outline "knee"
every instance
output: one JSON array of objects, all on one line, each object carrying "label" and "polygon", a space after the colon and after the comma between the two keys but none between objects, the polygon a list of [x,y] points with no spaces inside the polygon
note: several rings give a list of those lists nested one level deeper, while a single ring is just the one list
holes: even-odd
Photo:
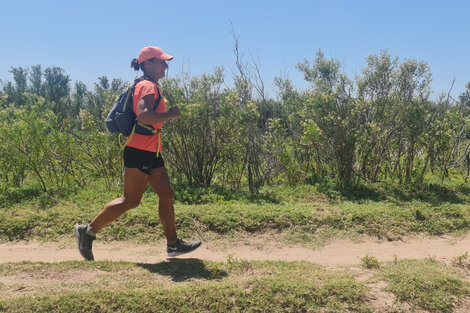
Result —
[{"label": "knee", "polygon": [[138,199],[128,198],[124,197],[124,201],[123,202],[126,209],[127,210],[129,210],[138,207],[140,204],[140,199]]}]

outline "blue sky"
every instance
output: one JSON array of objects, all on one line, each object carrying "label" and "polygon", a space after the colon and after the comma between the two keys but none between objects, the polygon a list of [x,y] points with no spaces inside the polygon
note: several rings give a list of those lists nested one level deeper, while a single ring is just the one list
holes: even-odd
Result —
[{"label": "blue sky", "polygon": [[101,76],[131,80],[135,74],[128,64],[145,45],[157,45],[176,58],[170,63],[170,76],[180,73],[183,66],[192,76],[210,71],[221,64],[225,69],[227,84],[231,82],[231,71],[235,69],[234,44],[230,29],[232,23],[239,38],[240,49],[248,60],[250,56],[259,57],[262,75],[270,94],[275,94],[273,79],[276,76],[289,77],[297,88],[302,89],[308,86],[294,66],[305,58],[312,59],[318,49],[322,49],[327,57],[335,57],[343,63],[343,69],[351,78],[360,73],[367,56],[387,48],[390,54],[404,59],[411,58],[428,62],[433,74],[433,100],[441,93],[448,91],[455,76],[456,81],[451,94],[455,97],[463,91],[470,78],[470,1],[459,0],[435,1],[408,0],[384,1],[339,0],[285,1],[203,1],[152,1],[148,0],[132,1],[54,1],[50,0],[34,1],[1,1],[0,26],[2,30],[0,56],[0,77],[2,81],[11,80],[10,67],[29,67],[37,64],[63,67],[73,81],[80,80],[90,86]]}]

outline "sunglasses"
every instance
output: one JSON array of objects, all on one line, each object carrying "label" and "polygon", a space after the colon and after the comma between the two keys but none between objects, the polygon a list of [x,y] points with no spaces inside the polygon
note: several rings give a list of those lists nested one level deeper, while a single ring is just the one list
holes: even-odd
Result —
[{"label": "sunglasses", "polygon": [[168,65],[168,63],[166,61],[155,58],[148,60],[149,62],[154,63],[159,63],[163,65]]}]

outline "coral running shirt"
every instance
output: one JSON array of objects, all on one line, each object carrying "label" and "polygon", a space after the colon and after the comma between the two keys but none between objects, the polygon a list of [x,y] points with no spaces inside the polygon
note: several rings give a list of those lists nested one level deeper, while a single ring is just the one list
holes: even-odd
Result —
[{"label": "coral running shirt", "polygon": [[[134,133],[131,139],[127,144],[127,146],[147,151],[154,152],[161,152],[161,146],[158,141],[159,141],[159,136],[157,133],[152,135],[145,135]],[[155,101],[158,99],[158,95],[160,90],[157,84],[151,81],[147,80],[143,80],[136,85],[133,97],[133,106],[134,112],[137,112],[137,104],[139,100],[148,95],[154,95]],[[155,112],[160,113],[166,112],[166,99],[162,97],[159,104]],[[154,129],[161,129],[163,123],[158,123],[152,125]],[[156,150],[160,147],[159,151]]]}]

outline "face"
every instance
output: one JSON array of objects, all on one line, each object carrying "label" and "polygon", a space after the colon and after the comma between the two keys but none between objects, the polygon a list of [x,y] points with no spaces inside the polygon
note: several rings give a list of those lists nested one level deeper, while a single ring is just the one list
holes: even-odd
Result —
[{"label": "face", "polygon": [[158,80],[159,79],[165,77],[165,70],[169,68],[167,62],[156,58],[145,61],[145,70],[148,75],[153,77],[153,78]]}]

